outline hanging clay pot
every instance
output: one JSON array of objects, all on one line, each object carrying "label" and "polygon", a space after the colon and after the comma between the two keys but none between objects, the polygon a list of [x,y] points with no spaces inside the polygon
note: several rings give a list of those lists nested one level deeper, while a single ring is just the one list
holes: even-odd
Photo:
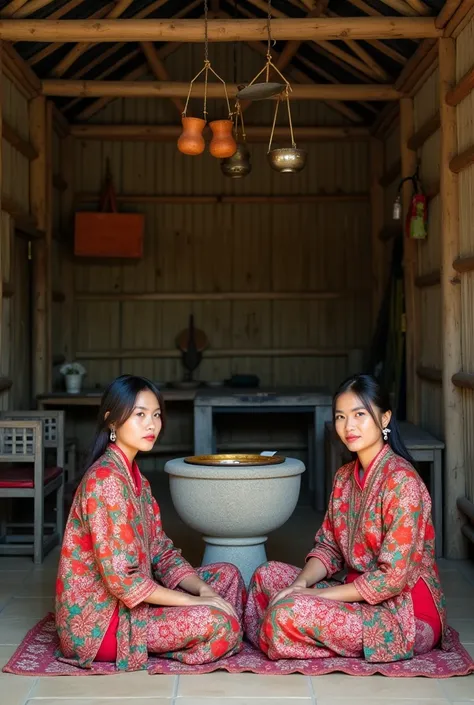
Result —
[{"label": "hanging clay pot", "polygon": [[192,117],[183,117],[182,120],[183,130],[178,140],[177,145],[180,152],[190,156],[196,156],[201,154],[205,148],[205,142],[202,133],[206,123],[204,119]]},{"label": "hanging clay pot", "polygon": [[233,121],[224,119],[222,120],[216,120],[209,123],[209,127],[211,128],[213,135],[209,148],[211,155],[216,158],[222,159],[230,157],[237,151],[237,145],[233,135]]}]

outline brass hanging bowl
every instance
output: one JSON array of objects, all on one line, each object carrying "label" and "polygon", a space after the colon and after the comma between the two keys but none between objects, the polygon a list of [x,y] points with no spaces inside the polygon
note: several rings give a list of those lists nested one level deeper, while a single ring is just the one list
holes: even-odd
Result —
[{"label": "brass hanging bowl", "polygon": [[236,152],[231,156],[222,160],[221,163],[221,170],[224,176],[235,179],[243,178],[251,172],[252,167],[250,157],[250,153],[245,142],[238,142]]},{"label": "brass hanging bowl", "polygon": [[272,169],[280,173],[297,173],[303,170],[306,163],[307,151],[305,150],[294,147],[286,147],[271,150],[267,154],[268,161]]},{"label": "brass hanging bowl", "polygon": [[285,84],[274,82],[261,82],[259,83],[250,84],[238,90],[235,96],[240,100],[259,101],[271,98],[281,93],[285,89]]}]

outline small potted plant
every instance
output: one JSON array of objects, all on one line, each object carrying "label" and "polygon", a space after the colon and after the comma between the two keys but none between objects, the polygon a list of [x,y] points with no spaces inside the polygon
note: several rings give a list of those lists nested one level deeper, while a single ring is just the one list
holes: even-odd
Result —
[{"label": "small potted plant", "polygon": [[61,374],[64,376],[66,389],[69,394],[77,394],[81,391],[82,379],[86,374],[86,370],[79,362],[74,362],[72,363],[65,363],[60,369]]}]

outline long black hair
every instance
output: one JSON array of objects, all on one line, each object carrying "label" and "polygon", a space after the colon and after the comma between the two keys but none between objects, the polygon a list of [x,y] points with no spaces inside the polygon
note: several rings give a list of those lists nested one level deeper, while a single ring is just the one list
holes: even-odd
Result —
[{"label": "long black hair", "polygon": [[85,467],[88,470],[105,451],[109,442],[111,424],[118,428],[131,416],[139,393],[147,390],[152,392],[157,398],[161,410],[162,432],[165,427],[165,411],[163,398],[158,388],[147,378],[126,374],[118,377],[110,383],[104,392],[102,398],[96,426],[94,439],[92,443]]},{"label": "long black hair", "polygon": [[382,429],[379,421],[374,412],[374,408],[378,409],[383,414],[388,411],[392,412],[391,418],[387,428],[390,432],[388,438],[388,443],[394,452],[412,464],[414,461],[402,440],[398,424],[392,411],[389,394],[374,376],[367,374],[358,374],[348,378],[340,385],[333,398],[333,420],[335,420],[335,413],[337,400],[340,395],[347,392],[353,392],[360,400],[365,409],[369,412],[377,425]]}]

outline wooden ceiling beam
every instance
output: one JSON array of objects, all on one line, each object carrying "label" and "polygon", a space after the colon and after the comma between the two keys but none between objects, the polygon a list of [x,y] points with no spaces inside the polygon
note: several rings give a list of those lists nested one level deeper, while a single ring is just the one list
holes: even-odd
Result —
[{"label": "wooden ceiling beam", "polygon": [[[34,37],[34,42],[90,42],[95,43],[133,41],[177,41],[185,43],[202,43],[204,39],[204,23],[202,19],[159,20],[115,19],[98,22],[92,19],[58,22],[47,19],[41,20],[0,20],[0,40],[29,42]],[[275,40],[295,40],[308,41],[358,39],[411,39],[438,38],[442,33],[435,25],[435,18],[425,17],[343,17],[310,19],[302,18],[275,19],[272,23],[272,35]],[[208,22],[208,42],[241,42],[259,40],[266,37],[267,27],[266,19],[213,19]]]},{"label": "wooden ceiling beam", "polygon": [[[109,141],[133,141],[172,142],[177,140],[182,130],[181,125],[131,125],[109,124],[72,124],[69,132],[78,139]],[[294,126],[293,129],[296,140],[300,142],[341,141],[364,141],[369,139],[370,133],[368,127],[322,126]],[[248,142],[257,143],[268,142],[270,129],[268,125],[246,125],[246,138]],[[276,126],[275,131],[275,140],[287,139],[288,135],[288,127]]]},{"label": "wooden ceiling beam", "polygon": [[[189,82],[159,82],[127,80],[107,81],[72,81],[57,79],[47,79],[42,82],[42,93],[47,96],[68,97],[117,97],[184,98],[188,95],[189,88]],[[373,101],[395,101],[403,97],[403,93],[391,85],[371,84],[337,84],[333,85],[308,83],[292,85],[291,100],[301,100],[330,99],[356,101],[364,100]],[[208,83],[207,88],[207,95],[209,99],[222,97],[222,87],[216,83]],[[203,98],[205,93],[205,83],[193,84],[193,96],[199,98]],[[229,97],[234,99],[239,88],[238,84],[226,84]]]}]

